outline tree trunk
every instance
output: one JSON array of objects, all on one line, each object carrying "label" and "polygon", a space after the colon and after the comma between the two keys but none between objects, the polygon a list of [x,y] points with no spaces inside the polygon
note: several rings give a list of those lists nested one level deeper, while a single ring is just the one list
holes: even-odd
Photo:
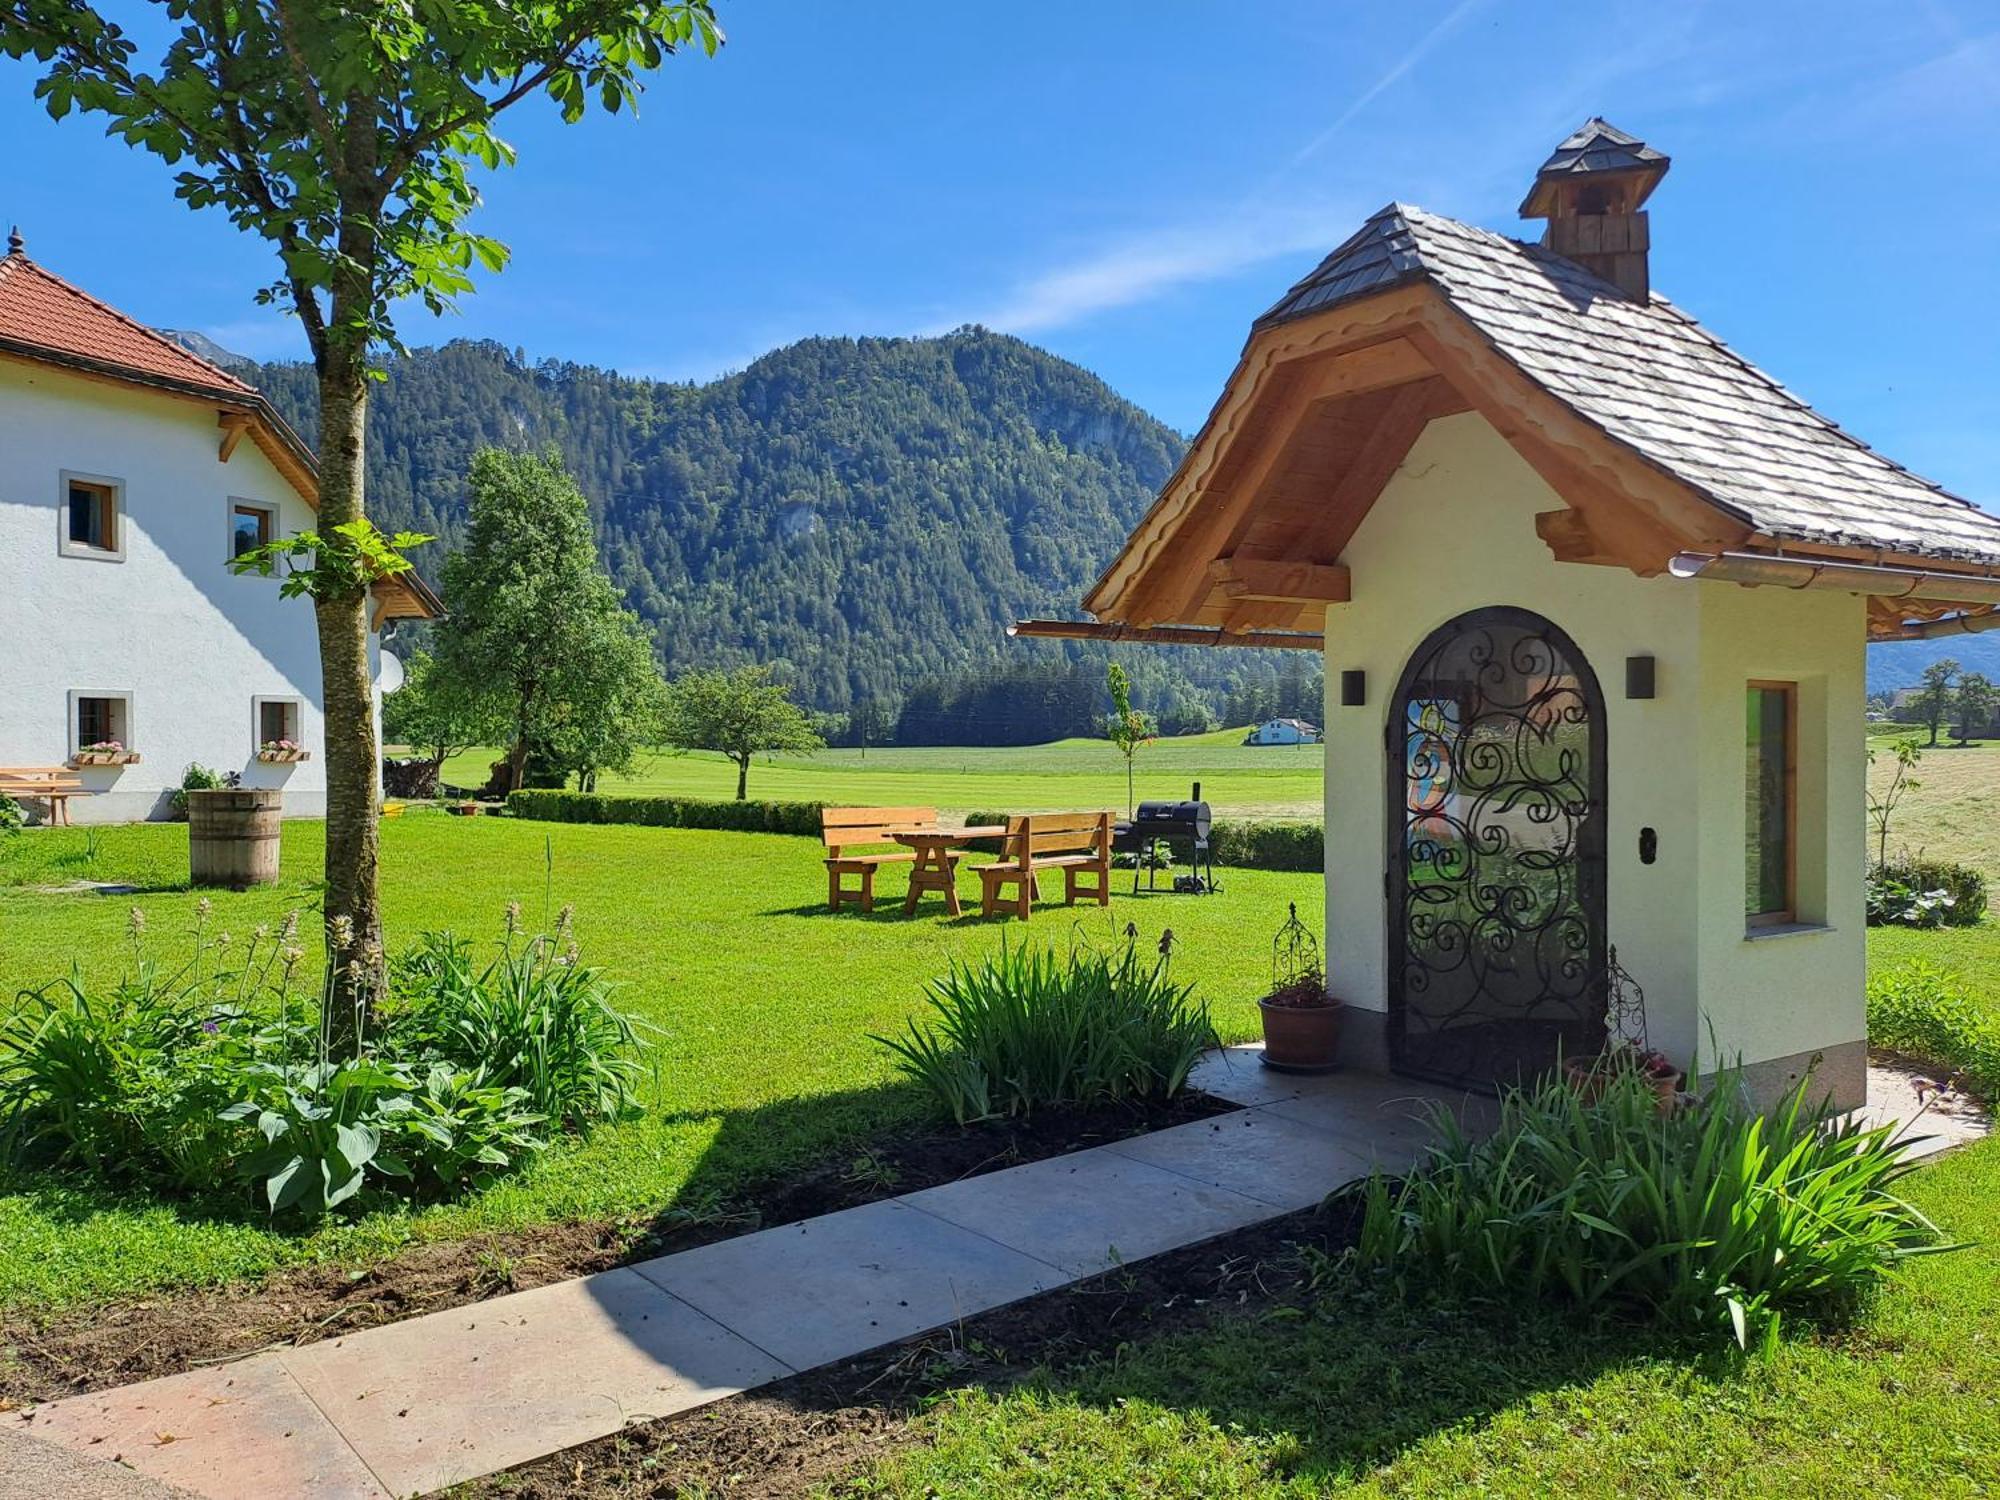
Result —
[{"label": "tree trunk", "polygon": [[[383,937],[378,900],[379,812],[379,750],[368,661],[369,599],[365,589],[336,591],[315,599],[322,674],[327,796],[324,916],[332,984],[325,1023],[329,1037],[341,1051],[366,1024],[367,1012],[383,978]],[[351,336],[331,347],[320,380],[319,504],[318,527],[322,534],[365,515],[363,486],[366,406],[365,347],[352,346]]]},{"label": "tree trunk", "polygon": [[736,800],[747,800],[747,774],[750,762],[750,755],[746,753],[736,757],[738,765],[739,773],[736,791]]}]

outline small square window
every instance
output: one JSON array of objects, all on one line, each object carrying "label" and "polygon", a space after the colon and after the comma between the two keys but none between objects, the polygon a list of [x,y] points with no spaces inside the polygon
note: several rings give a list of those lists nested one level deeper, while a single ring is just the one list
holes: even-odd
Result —
[{"label": "small square window", "polygon": [[292,699],[259,699],[258,704],[259,745],[263,746],[278,742],[298,743],[300,736],[299,703]]},{"label": "small square window", "polygon": [[230,557],[234,559],[274,541],[276,533],[276,515],[274,507],[241,500],[231,502],[230,523]]},{"label": "small square window", "polygon": [[129,694],[94,690],[74,690],[69,694],[72,743],[72,753],[91,752],[130,752],[132,748],[131,700]]},{"label": "small square window", "polygon": [[116,480],[64,472],[61,485],[59,550],[64,556],[120,561],[124,554],[122,487]]}]

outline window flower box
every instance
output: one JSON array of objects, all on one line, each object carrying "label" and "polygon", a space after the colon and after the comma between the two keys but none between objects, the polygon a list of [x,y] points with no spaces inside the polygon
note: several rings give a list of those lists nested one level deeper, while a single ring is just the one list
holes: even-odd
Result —
[{"label": "window flower box", "polygon": [[80,747],[70,758],[70,765],[77,768],[89,766],[124,766],[140,763],[140,754],[125,747],[118,741],[100,741]]},{"label": "window flower box", "polygon": [[257,751],[256,758],[259,762],[270,764],[291,764],[310,760],[310,752],[302,746],[289,740],[273,740],[264,742]]}]

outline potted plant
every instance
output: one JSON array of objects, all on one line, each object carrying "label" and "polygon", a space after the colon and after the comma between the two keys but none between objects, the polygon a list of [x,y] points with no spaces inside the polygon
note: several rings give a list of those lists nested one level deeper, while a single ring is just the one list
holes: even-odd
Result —
[{"label": "potted plant", "polygon": [[81,746],[71,758],[71,766],[121,766],[135,764],[141,760],[139,754],[129,750],[116,740],[104,740]]},{"label": "potted plant", "polygon": [[1337,1067],[1344,1003],[1327,992],[1317,941],[1298,920],[1295,902],[1291,904],[1289,917],[1274,941],[1272,989],[1259,1003],[1265,1041],[1263,1064],[1283,1072],[1325,1072]]},{"label": "potted plant", "polygon": [[257,752],[257,758],[261,763],[286,764],[302,762],[310,758],[310,752],[300,745],[287,739],[274,739],[262,743]]},{"label": "potted plant", "polygon": [[1644,991],[1619,963],[1615,946],[1608,949],[1602,982],[1605,1005],[1605,1043],[1597,1053],[1565,1060],[1563,1069],[1567,1085],[1587,1102],[1601,1098],[1614,1079],[1624,1075],[1639,1075],[1655,1093],[1662,1115],[1676,1106],[1683,1079],[1682,1071],[1648,1041]]},{"label": "potted plant", "polygon": [[1601,1097],[1614,1080],[1622,1074],[1638,1074],[1655,1093],[1661,1113],[1665,1114],[1676,1105],[1683,1078],[1681,1070],[1662,1053],[1654,1049],[1637,1047],[1620,1039],[1595,1056],[1568,1060],[1564,1067],[1569,1087],[1588,1102]]}]

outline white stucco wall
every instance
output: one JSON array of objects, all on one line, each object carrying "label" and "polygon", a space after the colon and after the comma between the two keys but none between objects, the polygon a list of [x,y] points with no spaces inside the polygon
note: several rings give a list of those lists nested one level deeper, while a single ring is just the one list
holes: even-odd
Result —
[{"label": "white stucco wall", "polygon": [[[71,753],[69,696],[74,689],[131,694],[130,746],[144,757],[139,765],[78,771],[96,795],[71,799],[75,822],[129,820],[163,815],[167,794],[190,761],[241,774],[245,786],[282,786],[289,815],[322,815],[324,803],[320,674],[314,621],[308,601],[279,599],[277,580],[234,576],[226,567],[230,502],[239,498],[277,507],[280,535],[310,526],[311,510],[248,438],[221,464],[216,410],[204,404],[0,360],[0,637],[6,660],[0,675],[0,765],[61,765]],[[63,471],[111,477],[123,486],[122,561],[61,555]],[[301,738],[313,759],[293,766],[259,764],[253,701],[264,696],[302,699]]]},{"label": "white stucco wall", "polygon": [[[1534,530],[1533,516],[1563,502],[1479,415],[1465,414],[1432,422],[1342,555],[1352,569],[1352,602],[1327,611],[1325,746],[1329,987],[1354,1007],[1387,1009],[1387,714],[1408,657],[1435,628],[1470,609],[1505,604],[1538,612],[1569,634],[1597,674],[1606,704],[1608,937],[1646,992],[1651,1039],[1681,1062],[1714,1049],[1754,1064],[1857,1041],[1864,1035],[1862,849],[1864,605],[1855,597],[1637,577],[1617,568],[1556,563]],[[1800,683],[1800,889],[1803,914],[1817,930],[1750,939],[1745,921],[1745,686],[1756,677]],[[1625,657],[1656,657],[1656,697],[1637,701],[1624,697]],[[1366,706],[1339,706],[1340,671],[1366,671]],[[1642,827],[1658,832],[1657,862],[1642,865],[1637,848]]]}]

